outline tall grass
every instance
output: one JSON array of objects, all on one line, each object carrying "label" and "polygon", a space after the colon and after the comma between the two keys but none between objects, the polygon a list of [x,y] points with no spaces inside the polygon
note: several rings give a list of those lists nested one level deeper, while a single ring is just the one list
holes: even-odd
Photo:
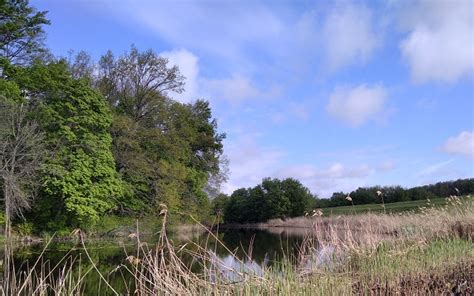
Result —
[{"label": "tall grass", "polygon": [[[392,215],[368,215],[326,218],[322,217],[302,218],[311,225],[312,235],[307,236],[301,246],[297,258],[284,258],[280,264],[270,267],[263,266],[258,270],[245,268],[252,261],[250,248],[244,261],[240,259],[230,250],[226,250],[240,264],[230,266],[215,256],[215,252],[206,245],[196,245],[192,248],[180,247],[177,252],[166,236],[165,227],[161,233],[161,239],[155,250],[139,249],[140,258],[134,258],[133,272],[140,288],[138,295],[169,294],[207,295],[223,295],[227,294],[248,295],[264,294],[269,295],[292,295],[296,293],[312,295],[317,294],[333,295],[350,294],[354,289],[353,284],[358,283],[357,289],[367,291],[374,282],[384,281],[387,289],[396,289],[402,275],[414,275],[431,272],[442,272],[443,268],[449,267],[454,268],[464,260],[471,262],[474,258],[472,240],[474,219],[472,203],[464,204],[454,197],[450,209],[426,209],[418,214]],[[179,254],[187,254],[192,256],[200,267],[200,273],[192,273],[192,265],[185,265]],[[215,234],[208,230],[209,237],[225,247]]]},{"label": "tall grass", "polygon": [[51,241],[49,240],[42,252],[34,263],[24,262],[20,264],[27,266],[20,266],[18,271],[13,260],[13,249],[9,242],[6,242],[4,248],[3,273],[3,278],[0,287],[0,295],[8,296],[11,295],[82,295],[83,281],[85,277],[92,269],[82,270],[82,258],[66,254],[59,262],[53,265],[48,260],[44,260],[43,255]]},{"label": "tall grass", "polygon": [[[296,256],[287,256],[273,265],[259,265],[252,259],[253,245],[242,246],[245,256],[240,257],[219,239],[219,234],[204,226],[196,223],[207,235],[202,244],[191,241],[177,246],[167,235],[168,212],[166,206],[162,205],[162,223],[156,244],[149,244],[143,240],[138,225],[130,237],[135,240],[136,250],[124,254],[125,262],[113,271],[123,276],[127,294],[136,295],[301,295],[400,294],[418,295],[450,293],[458,291],[469,294],[472,289],[474,266],[473,238],[474,230],[474,208],[472,200],[464,201],[452,196],[449,200],[450,206],[442,208],[425,208],[419,212],[393,215],[373,214],[333,217],[303,217],[286,220],[273,220],[258,227],[278,226],[282,225],[303,228],[308,232]],[[82,295],[85,276],[90,273],[98,273],[103,284],[103,290],[112,295],[120,294],[108,281],[108,274],[102,274],[93,259],[88,255],[83,236],[79,233],[87,258],[66,257],[54,267],[38,259],[28,271],[19,273],[11,269],[8,277],[4,276],[0,291],[5,295]],[[226,256],[217,256],[217,247],[226,251]],[[88,268],[81,268],[85,261],[91,262]]]}]

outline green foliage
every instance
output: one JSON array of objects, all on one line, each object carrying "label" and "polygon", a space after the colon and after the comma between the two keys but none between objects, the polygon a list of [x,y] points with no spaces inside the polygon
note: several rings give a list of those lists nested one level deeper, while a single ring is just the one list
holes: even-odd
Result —
[{"label": "green foliage", "polygon": [[[448,206],[448,208],[452,205],[444,198],[435,198],[433,199],[425,200],[407,201],[389,203],[385,204],[386,213],[391,214],[405,212],[418,212],[422,210],[420,209],[434,207],[439,208]],[[328,207],[321,209],[325,216],[336,215],[347,215],[369,213],[383,213],[383,208],[380,203],[376,204],[361,204],[353,206],[348,206]],[[472,199],[472,197],[467,197],[461,197],[465,201]]]},{"label": "green foliage", "polygon": [[87,53],[81,52],[72,60],[67,61],[39,55],[45,52],[42,46],[43,25],[49,24],[44,12],[38,12],[25,0],[0,2],[1,21],[0,28],[0,96],[12,104],[27,104],[34,110],[27,115],[36,121],[45,135],[44,150],[50,153],[41,169],[41,183],[40,198],[35,201],[27,218],[34,222],[37,231],[67,230],[73,227],[90,228],[106,214],[142,216],[156,213],[160,203],[166,203],[171,213],[192,214],[195,218],[203,220],[208,218],[212,207],[207,193],[215,194],[225,176],[221,170],[224,134],[218,133],[216,120],[212,118],[211,108],[207,101],[199,100],[189,104],[182,104],[172,99],[170,95],[184,91],[184,78],[176,66],[168,66],[168,61],[150,50],[141,52],[133,46],[129,52],[116,59],[110,51],[96,65]]},{"label": "green foliage", "polygon": [[16,225],[15,224],[14,230],[21,236],[27,236],[32,234],[34,229],[34,224],[31,222],[24,222]]},{"label": "green foliage", "polygon": [[[297,180],[289,178],[282,181],[277,179],[272,179],[268,178],[263,180],[261,184],[253,188],[235,190],[226,203],[224,214],[225,222],[231,223],[263,222],[270,219],[277,218],[294,217],[303,215],[310,207],[314,198],[306,187],[305,187]],[[221,203],[226,199],[222,199]]]},{"label": "green foliage", "polygon": [[[460,179],[455,181],[439,182],[435,184],[420,186],[407,189],[403,188],[400,186],[378,186],[362,188],[362,187],[349,193],[337,192],[333,193],[332,197],[328,200],[321,199],[317,201],[314,207],[324,208],[329,207],[337,207],[351,205],[351,202],[345,199],[349,194],[352,199],[352,201],[355,205],[372,204],[380,204],[383,197],[385,203],[390,203],[408,201],[414,201],[439,198],[454,195],[464,195],[474,193],[474,179]],[[381,192],[384,196],[378,196],[377,191]]]},{"label": "green foliage", "polygon": [[46,65],[38,63],[29,68],[17,69],[10,68],[6,72],[8,79],[16,80],[22,88],[34,95],[34,99],[38,100],[39,109],[38,116],[42,127],[46,134],[46,141],[48,146],[54,153],[46,162],[43,173],[42,197],[40,215],[45,218],[55,217],[53,226],[64,224],[74,226],[82,226],[96,222],[101,215],[115,208],[115,200],[123,196],[124,190],[123,185],[115,168],[114,159],[111,150],[112,139],[108,131],[112,121],[112,116],[106,102],[100,94],[89,86],[85,81],[74,79],[70,75],[64,62],[59,62]]},{"label": "green foliage", "polygon": [[140,52],[133,46],[130,52],[116,59],[111,52],[102,57],[99,63],[100,74],[96,79],[95,83],[109,102],[114,112],[114,118],[111,130],[113,138],[113,150],[117,167],[132,193],[125,199],[120,202],[124,212],[147,213],[155,211],[160,203],[165,203],[171,213],[189,213],[201,218],[207,217],[210,206],[207,194],[204,190],[211,176],[219,174],[219,163],[222,152],[222,141],[225,135],[217,133],[217,125],[212,116],[208,102],[199,100],[191,104],[178,103],[167,96],[169,92],[183,92],[183,78],[176,67],[167,67],[167,60],[158,56],[152,51]]},{"label": "green foliage", "polygon": [[211,214],[219,218],[219,220],[215,222],[219,223],[225,220],[225,215],[224,217],[225,209],[226,207],[229,202],[229,196],[225,194],[220,194],[214,198],[211,202]]},{"label": "green foliage", "polygon": [[51,23],[46,18],[46,12],[38,12],[28,4],[28,0],[2,0],[0,3],[0,13],[1,17],[0,26],[0,56],[16,64],[26,63],[37,54],[43,51],[41,40],[43,33],[42,25]]},{"label": "green foliage", "polygon": [[18,84],[13,81],[9,81],[2,79],[0,79],[0,98],[3,100],[9,101],[10,103],[19,102],[22,100],[20,90]]}]

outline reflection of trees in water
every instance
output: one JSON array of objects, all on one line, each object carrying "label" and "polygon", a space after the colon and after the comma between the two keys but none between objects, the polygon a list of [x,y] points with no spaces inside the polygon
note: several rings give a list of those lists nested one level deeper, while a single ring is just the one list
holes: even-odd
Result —
[{"label": "reflection of trees in water", "polygon": [[[93,267],[87,258],[82,247],[69,243],[52,243],[45,250],[45,245],[41,244],[35,244],[27,246],[21,245],[13,247],[6,243],[3,252],[3,265],[1,270],[2,288],[6,291],[12,291],[13,283],[18,282],[22,283],[27,275],[31,272],[30,281],[34,283],[44,279],[44,276],[51,272],[51,276],[46,279],[46,283],[53,285],[62,280],[62,273],[63,269],[70,269],[69,276],[75,281],[83,276],[85,276],[80,285],[81,294],[86,295],[97,295],[100,291],[100,295],[112,295],[110,291],[106,291],[106,287],[96,272],[92,270],[86,274],[87,271]],[[88,247],[89,254],[99,270],[113,287],[120,292],[126,293],[127,289],[133,289],[133,281],[130,274],[115,272],[118,265],[125,262],[125,255],[124,248],[114,244],[102,244]],[[39,258],[38,263],[32,272],[32,269]],[[53,291],[50,290],[48,294],[53,295]],[[12,277],[16,277],[16,281]]]},{"label": "reflection of trees in water", "polygon": [[[286,233],[274,234],[264,230],[252,230],[242,229],[238,230],[226,231],[221,233],[222,241],[230,250],[236,250],[236,256],[241,259],[248,259],[246,254],[250,255],[253,260],[259,264],[262,264],[267,257],[269,260],[269,266],[284,258],[292,260],[297,256],[299,247],[303,241],[302,237],[290,235]],[[222,247],[217,249],[217,254],[221,256],[228,255],[228,252]],[[248,254],[250,250],[251,254]]]},{"label": "reflection of trees in water", "polygon": [[[202,272],[202,266],[191,253],[204,249],[215,255],[216,271],[218,271],[220,262],[237,269],[243,268],[248,271],[259,273],[263,267],[273,266],[283,258],[293,260],[297,258],[299,248],[303,241],[303,236],[298,233],[292,233],[280,228],[275,234],[268,231],[251,229],[253,230],[240,230],[222,231],[215,234],[221,242],[216,241],[212,235],[206,233],[192,238],[193,242],[186,245],[186,250],[179,253],[184,263],[192,268],[192,272]],[[14,246],[8,245],[1,251],[3,259],[2,271],[3,287],[11,281],[11,276],[28,273],[44,249],[40,263],[36,268],[36,274],[40,274],[41,268],[52,270],[58,263],[60,268],[55,269],[51,275],[51,281],[56,281],[60,276],[60,269],[66,265],[71,266],[71,276],[77,279],[92,267],[83,250],[81,244],[76,244],[69,242],[53,242],[45,249],[45,244],[20,245]],[[136,255],[136,247],[132,241],[126,247],[115,241],[111,242],[86,243],[87,250],[97,267],[111,285],[120,293],[126,294],[133,290],[134,284],[133,276],[122,269],[116,269],[120,264],[127,264],[126,259],[127,255]],[[86,276],[82,282],[82,295],[97,295],[98,291],[103,295],[107,295],[106,287],[96,272],[92,270]],[[177,247],[185,242],[177,241]],[[149,244],[152,251],[154,243]],[[230,251],[235,252],[235,259]]]}]

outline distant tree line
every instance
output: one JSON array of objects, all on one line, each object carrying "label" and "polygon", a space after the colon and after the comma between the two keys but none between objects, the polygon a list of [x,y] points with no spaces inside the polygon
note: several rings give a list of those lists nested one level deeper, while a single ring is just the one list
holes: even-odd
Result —
[{"label": "distant tree line", "polygon": [[[439,182],[435,184],[415,187],[407,189],[400,186],[378,186],[359,188],[349,193],[336,192],[328,199],[321,199],[314,195],[297,180],[291,178],[283,180],[267,178],[258,185],[252,188],[241,188],[234,191],[230,196],[223,194],[218,195],[212,202],[212,212],[221,219],[217,222],[230,223],[248,223],[263,222],[275,218],[284,218],[302,216],[317,208],[323,208],[343,206],[364,204],[381,203],[382,196],[385,203],[431,199],[441,197],[447,197],[451,195],[465,195],[474,193],[474,179],[460,179],[455,181]],[[352,198],[352,202],[347,199],[348,195]]]},{"label": "distant tree line", "polygon": [[283,218],[300,216],[313,207],[315,199],[308,189],[297,180],[290,178],[282,180],[266,178],[261,183],[252,188],[243,188],[236,190],[229,196],[222,194],[217,197],[213,200],[213,210],[216,215],[224,217],[222,222],[229,223],[246,223],[263,222],[275,218]]},{"label": "distant tree line", "polygon": [[220,184],[226,177],[222,166],[226,164],[222,144],[225,134],[219,133],[208,102],[200,99],[186,105],[173,99],[173,93],[183,93],[186,81],[177,68],[151,50],[141,51],[132,46],[129,52],[117,57],[110,51],[103,55],[97,63],[84,51],[68,58],[54,57],[43,45],[43,26],[49,24],[45,12],[38,12],[25,0],[7,0],[0,3],[1,18],[0,29],[0,205],[4,210],[7,229],[11,223],[31,223],[36,231],[66,229],[91,226],[105,215],[143,215],[156,214],[160,203],[165,203],[171,212],[191,214],[203,220],[210,214],[210,197],[218,191]]},{"label": "distant tree line", "polygon": [[352,204],[346,199],[347,195],[351,197],[352,201],[355,205],[364,204],[381,203],[381,198],[377,193],[378,190],[383,194],[383,198],[385,203],[399,202],[404,201],[411,201],[436,198],[441,197],[447,197],[451,195],[464,195],[474,193],[474,178],[469,179],[460,179],[455,181],[439,182],[435,184],[414,187],[412,188],[406,189],[400,186],[378,186],[359,188],[349,193],[339,192],[334,192],[330,199],[319,199],[315,202],[315,206],[321,208],[343,206]]}]

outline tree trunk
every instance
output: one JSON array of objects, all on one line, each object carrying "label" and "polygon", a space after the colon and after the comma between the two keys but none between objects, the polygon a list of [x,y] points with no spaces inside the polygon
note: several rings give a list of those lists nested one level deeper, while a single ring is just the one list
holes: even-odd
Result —
[{"label": "tree trunk", "polygon": [[5,214],[5,227],[4,234],[7,240],[9,240],[11,235],[11,218],[10,211],[11,213],[10,204],[10,198],[8,194],[8,186],[9,186],[7,181],[4,177],[4,194]]}]

